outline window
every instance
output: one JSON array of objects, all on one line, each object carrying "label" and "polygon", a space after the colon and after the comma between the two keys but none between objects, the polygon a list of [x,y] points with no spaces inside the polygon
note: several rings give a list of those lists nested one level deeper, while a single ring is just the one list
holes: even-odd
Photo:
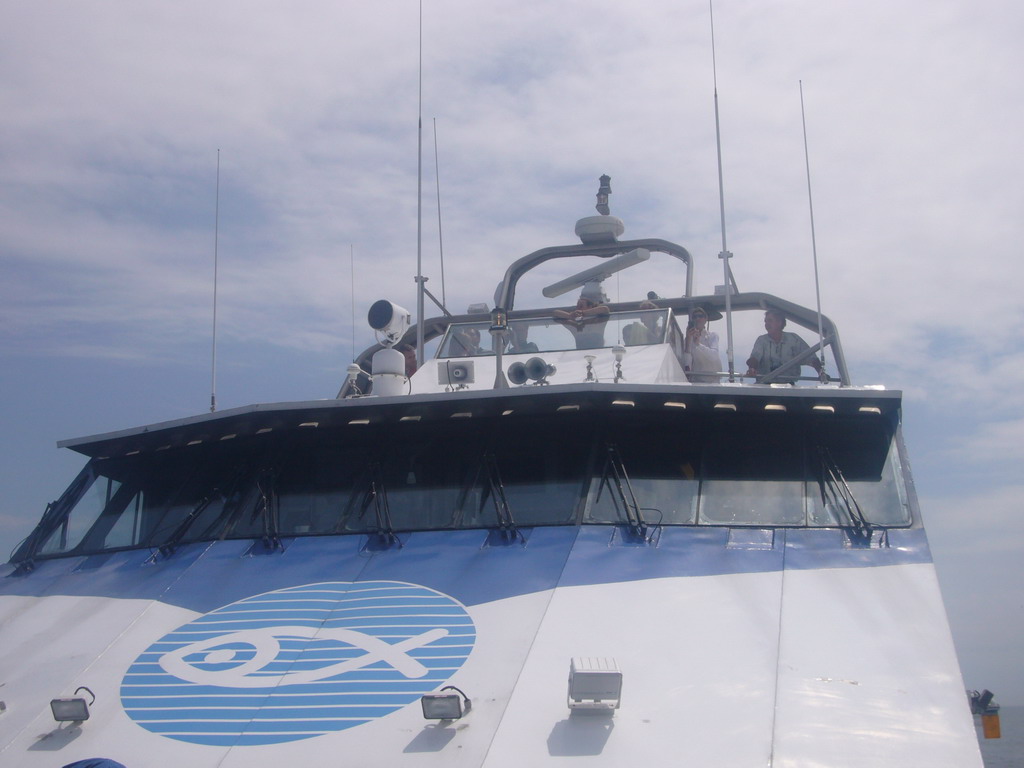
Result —
[{"label": "window", "polygon": [[[629,414],[611,419],[604,444],[593,466],[595,471],[591,483],[588,522],[622,523],[627,521],[627,506],[635,500],[642,519],[649,524],[690,525],[695,521],[699,486],[700,451],[700,424],[697,419],[646,414]],[[675,440],[655,439],[666,432],[676,436]]]},{"label": "window", "polygon": [[881,525],[905,525],[911,520],[897,447],[884,425],[877,424],[850,424],[827,430],[819,430],[813,437],[813,451],[808,496],[810,524],[823,526],[850,525],[852,517],[861,514],[867,523]]},{"label": "window", "polygon": [[[111,477],[102,475],[93,475],[91,481],[65,515],[60,523],[40,546],[38,554],[44,555],[61,554],[75,549],[121,490],[121,483]],[[116,514],[107,513],[111,520],[116,519]]]},{"label": "window", "polygon": [[704,453],[699,522],[706,525],[803,525],[805,521],[803,444],[799,434],[790,424],[768,423],[766,418],[732,424],[720,423],[710,430]]}]

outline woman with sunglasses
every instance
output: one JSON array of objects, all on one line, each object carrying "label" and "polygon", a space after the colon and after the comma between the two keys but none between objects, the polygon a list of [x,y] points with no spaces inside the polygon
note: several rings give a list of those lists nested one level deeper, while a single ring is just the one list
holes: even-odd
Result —
[{"label": "woman with sunglasses", "polygon": [[691,309],[685,338],[684,359],[686,373],[690,383],[719,383],[722,366],[719,350],[719,339],[718,334],[707,329],[708,315],[703,307],[697,306]]}]

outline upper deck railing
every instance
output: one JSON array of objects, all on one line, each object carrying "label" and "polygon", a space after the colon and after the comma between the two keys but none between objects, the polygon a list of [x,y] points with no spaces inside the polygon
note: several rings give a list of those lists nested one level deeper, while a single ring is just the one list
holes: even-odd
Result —
[{"label": "upper deck railing", "polygon": [[[640,339],[624,329],[655,319],[661,330],[647,343],[670,344],[678,357],[683,358],[683,325],[692,308],[700,306],[714,318],[723,317],[725,310],[725,297],[721,295],[657,298],[658,310],[640,310],[641,302],[608,303],[609,317],[601,337],[585,324],[576,333],[571,326],[554,318],[552,307],[509,312],[510,331],[505,353],[534,351],[531,345],[535,345],[538,352],[580,349],[609,349],[617,344],[632,346]],[[842,386],[851,386],[852,382],[840,340],[838,328],[828,316],[821,315],[822,340],[818,341],[819,316],[815,311],[773,295],[759,292],[736,293],[731,296],[731,308],[734,313],[763,313],[769,310],[780,312],[790,324],[804,330],[809,349],[795,360],[767,376],[745,377],[744,356],[734,379],[737,383],[766,384],[795,380],[816,381],[818,376],[800,376],[800,368],[819,356],[823,346],[827,354],[831,381]],[[425,321],[425,338],[428,342],[441,338],[435,357],[442,359],[494,355],[489,333],[490,319],[485,313],[433,317]],[[365,371],[370,369],[372,356],[382,346],[375,345],[362,352],[356,361]],[[411,348],[415,345],[416,330],[412,327],[397,346]],[[353,393],[346,382],[338,397],[348,396]],[[720,381],[728,381],[728,372],[718,371]],[[466,347],[456,334],[467,332]],[[474,343],[471,336],[477,334],[480,340]]]}]

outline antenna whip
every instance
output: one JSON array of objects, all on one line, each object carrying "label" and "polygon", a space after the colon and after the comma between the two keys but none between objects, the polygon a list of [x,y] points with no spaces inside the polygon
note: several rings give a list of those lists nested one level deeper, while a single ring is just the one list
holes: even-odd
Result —
[{"label": "antenna whip", "polygon": [[354,284],[355,277],[354,266],[354,245],[350,243],[350,314],[352,345],[352,357],[353,363],[356,359],[355,332],[355,312],[354,301],[355,297]]},{"label": "antenna whip", "polygon": [[810,169],[803,92],[801,79],[799,83],[805,157],[805,163],[807,178],[808,197],[815,282],[820,357],[821,371],[825,371],[825,361],[819,280],[814,219]]},{"label": "antenna whip", "polygon": [[424,278],[422,272],[422,15],[422,0],[419,1],[419,55],[418,100],[417,196],[417,309],[416,355],[417,367],[422,366],[424,359]]},{"label": "antenna whip", "polygon": [[717,73],[714,38],[713,7],[713,0],[709,0],[712,52],[716,138],[722,242],[722,250],[719,257],[723,262],[727,333],[727,354],[729,382],[735,381],[732,316],[731,311],[731,297],[734,283],[729,262],[732,256],[727,247],[723,173],[719,110],[717,83]]},{"label": "antenna whip", "polygon": [[219,184],[220,162],[220,150],[218,147],[217,152],[216,180],[215,209],[214,271],[213,294],[212,347],[211,358],[211,389],[210,412],[216,412],[216,364],[217,300],[219,222]]},{"label": "antenna whip", "polygon": [[433,118],[434,136],[435,172],[438,214],[438,225],[440,257],[442,305],[446,307],[445,279],[443,250],[442,221],[441,214],[441,203],[439,173],[438,146],[436,124],[436,117]]}]

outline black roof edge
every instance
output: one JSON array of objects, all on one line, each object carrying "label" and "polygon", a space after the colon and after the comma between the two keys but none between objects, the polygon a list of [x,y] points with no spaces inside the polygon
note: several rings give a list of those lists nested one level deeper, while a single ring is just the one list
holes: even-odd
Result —
[{"label": "black roof edge", "polygon": [[196,445],[209,445],[237,438],[315,428],[322,428],[410,420],[502,415],[506,410],[515,413],[555,414],[568,410],[603,410],[623,406],[643,409],[684,408],[695,414],[717,410],[750,413],[771,410],[808,414],[816,410],[825,413],[876,413],[899,423],[902,392],[873,388],[810,387],[739,385],[710,385],[581,383],[565,385],[525,386],[499,390],[471,390],[455,393],[434,393],[382,398],[374,397],[257,404],[129,429],[59,441],[57,447],[68,448],[91,458],[133,455]]}]

